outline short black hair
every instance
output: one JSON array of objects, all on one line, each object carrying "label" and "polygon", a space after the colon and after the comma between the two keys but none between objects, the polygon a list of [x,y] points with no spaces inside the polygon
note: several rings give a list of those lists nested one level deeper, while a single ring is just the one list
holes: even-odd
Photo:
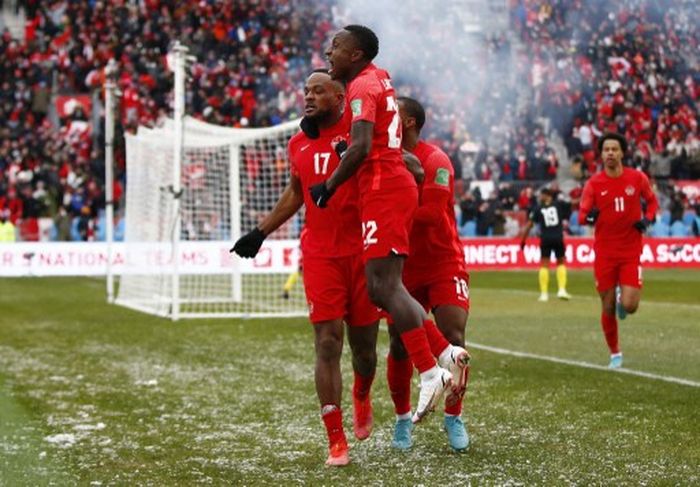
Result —
[{"label": "short black hair", "polygon": [[360,25],[352,24],[344,27],[344,30],[349,31],[358,44],[359,49],[363,51],[367,60],[371,61],[377,56],[379,49],[379,42],[377,36],[370,28]]},{"label": "short black hair", "polygon": [[627,152],[628,145],[626,139],[623,135],[617,133],[611,132],[606,132],[598,141],[598,152],[602,154],[603,145],[606,140],[614,140],[618,141],[622,150],[623,154]]},{"label": "short black hair", "polygon": [[411,97],[397,97],[397,101],[402,103],[406,111],[411,117],[415,118],[417,130],[420,131],[424,125],[426,117],[424,107],[416,100]]},{"label": "short black hair", "polygon": [[323,74],[329,74],[329,70],[326,68],[315,68],[310,74],[322,73]]},{"label": "short black hair", "polygon": [[554,197],[555,193],[551,188],[547,187],[543,188],[540,191],[542,195],[547,195],[551,197]]}]

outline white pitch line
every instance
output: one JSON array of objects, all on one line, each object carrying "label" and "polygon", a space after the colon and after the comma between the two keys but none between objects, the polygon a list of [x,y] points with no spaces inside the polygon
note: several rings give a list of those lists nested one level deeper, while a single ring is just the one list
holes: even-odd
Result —
[{"label": "white pitch line", "polygon": [[[640,307],[653,306],[671,307],[691,309],[700,309],[700,304],[686,303],[677,303],[665,301],[657,301],[645,300],[642,298],[640,302]],[[533,296],[538,296],[540,292],[533,291],[529,291],[518,289],[479,288],[479,289],[469,290],[477,293],[481,291],[490,291],[502,293],[506,293]],[[599,302],[600,298],[594,295],[574,295],[572,300],[594,301]]]},{"label": "white pitch line", "polygon": [[566,359],[510,350],[471,342],[467,342],[467,347],[521,358],[528,358],[556,363],[603,371],[620,373],[677,384],[694,387],[700,387],[700,382],[669,376],[665,376],[646,372],[623,368],[617,369],[611,369],[606,366],[580,361]]}]

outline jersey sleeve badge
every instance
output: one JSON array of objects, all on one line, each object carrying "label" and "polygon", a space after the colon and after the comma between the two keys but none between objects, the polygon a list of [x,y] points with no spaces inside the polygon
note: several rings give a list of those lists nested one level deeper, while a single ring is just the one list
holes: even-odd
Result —
[{"label": "jersey sleeve badge", "polygon": [[434,183],[438,185],[443,186],[448,186],[450,177],[448,169],[443,168],[438,168],[436,172]]},{"label": "jersey sleeve badge", "polygon": [[359,116],[362,112],[362,100],[360,99],[355,99],[350,102],[350,105],[353,116]]}]

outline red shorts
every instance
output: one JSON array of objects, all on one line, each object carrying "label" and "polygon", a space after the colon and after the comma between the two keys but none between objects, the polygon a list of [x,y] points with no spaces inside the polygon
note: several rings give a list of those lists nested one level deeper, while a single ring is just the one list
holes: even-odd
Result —
[{"label": "red shorts", "polygon": [[308,257],[304,259],[304,268],[303,277],[309,312],[310,322],[316,323],[338,319],[344,319],[350,326],[363,326],[371,324],[379,319],[379,311],[370,301],[367,291],[365,274],[361,255],[357,254],[352,256],[329,258]]},{"label": "red shorts", "polygon": [[622,285],[642,289],[642,268],[638,257],[633,259],[606,258],[596,256],[594,264],[594,273],[597,291],[602,292],[610,289],[618,285]]},{"label": "red shorts", "polygon": [[439,273],[428,273],[409,275],[404,275],[404,282],[410,294],[429,312],[440,305],[455,305],[469,312],[470,307],[469,286],[469,273],[458,266],[454,266],[451,270],[448,266]]},{"label": "red shorts", "polygon": [[406,187],[385,192],[373,191],[361,196],[361,213],[364,247],[363,258],[366,263],[370,259],[386,257],[391,254],[402,255],[409,255],[409,235],[413,216],[418,204],[418,193],[416,187]]}]

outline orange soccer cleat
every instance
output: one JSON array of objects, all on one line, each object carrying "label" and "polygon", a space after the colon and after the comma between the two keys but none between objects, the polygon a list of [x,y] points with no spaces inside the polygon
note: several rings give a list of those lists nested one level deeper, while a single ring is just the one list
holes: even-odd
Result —
[{"label": "orange soccer cleat", "polygon": [[345,466],[350,463],[349,454],[349,448],[346,441],[344,439],[332,444],[329,448],[329,454],[327,459],[325,463],[328,466]]},{"label": "orange soccer cleat", "polygon": [[362,399],[353,396],[353,424],[355,437],[359,440],[367,439],[371,433],[373,425],[373,412],[370,394],[368,394]]}]

